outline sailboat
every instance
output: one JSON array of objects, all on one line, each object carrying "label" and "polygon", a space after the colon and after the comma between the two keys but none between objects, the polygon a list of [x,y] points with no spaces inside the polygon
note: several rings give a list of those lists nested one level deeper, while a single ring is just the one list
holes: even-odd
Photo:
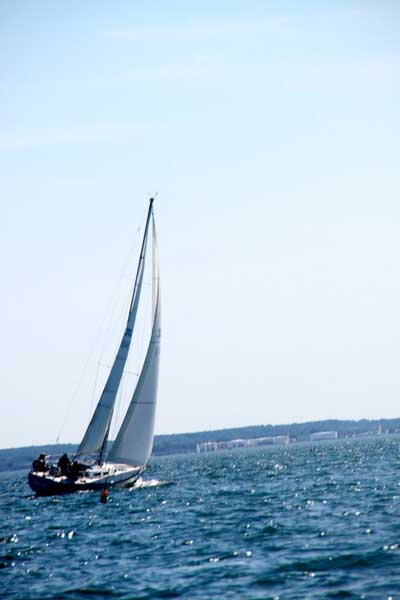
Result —
[{"label": "sailboat", "polygon": [[[46,465],[44,458],[34,461],[32,469],[28,476],[29,485],[37,495],[50,495],[83,490],[101,490],[114,487],[132,487],[145,468],[152,451],[158,382],[161,330],[160,288],[156,232],[153,208],[154,199],[150,198],[146,222],[133,291],[124,332],[117,353],[101,395],[82,440],[72,462],[67,457],[56,465]],[[109,434],[113,417],[114,407],[123,376],[133,336],[143,282],[150,225],[152,241],[152,318],[150,338],[144,360],[133,395],[119,430],[109,452],[107,453]]]}]

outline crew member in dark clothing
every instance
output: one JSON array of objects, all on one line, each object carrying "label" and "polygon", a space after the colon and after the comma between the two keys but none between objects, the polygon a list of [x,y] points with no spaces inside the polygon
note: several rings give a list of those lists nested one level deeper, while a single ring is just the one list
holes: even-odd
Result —
[{"label": "crew member in dark clothing", "polygon": [[33,471],[38,472],[44,472],[48,470],[45,461],[45,454],[41,453],[38,458],[33,461],[32,466]]},{"label": "crew member in dark clothing", "polygon": [[78,462],[79,461],[74,460],[71,465],[70,469],[70,473],[71,477],[75,479],[82,475],[85,469],[85,465]]},{"label": "crew member in dark clothing", "polygon": [[71,464],[67,454],[65,452],[60,458],[58,462],[58,466],[60,470],[62,475],[69,476],[71,467]]}]

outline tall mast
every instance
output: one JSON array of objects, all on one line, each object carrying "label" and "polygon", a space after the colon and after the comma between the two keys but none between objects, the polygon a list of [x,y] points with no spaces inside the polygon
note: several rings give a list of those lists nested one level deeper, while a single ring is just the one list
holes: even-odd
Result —
[{"label": "tall mast", "polygon": [[108,461],[115,463],[126,464],[143,467],[147,462],[151,454],[153,443],[157,394],[160,353],[161,329],[160,281],[159,274],[157,243],[154,218],[153,214],[152,242],[153,250],[153,315],[151,333],[144,362],[130,403],[123,421],[109,454]]},{"label": "tall mast", "polygon": [[145,229],[139,259],[138,266],[136,274],[135,282],[133,291],[130,305],[129,312],[131,312],[136,292],[138,285],[139,275],[141,262],[144,260],[146,245],[148,228],[153,206],[154,198],[150,198],[149,202],[149,206],[147,215]]},{"label": "tall mast", "polygon": [[[129,311],[129,315],[131,314],[134,302],[137,293],[139,278],[141,281],[142,264],[144,260],[145,256],[149,223],[152,211],[152,206],[155,198],[150,198],[148,211],[146,221],[142,244],[138,264],[133,291],[131,299]],[[99,466],[103,463],[103,459],[106,452],[108,439],[113,415],[114,406],[111,411],[111,412],[107,429],[105,433],[104,439],[99,453],[98,462]],[[128,319],[128,325],[129,323],[129,317]]]}]

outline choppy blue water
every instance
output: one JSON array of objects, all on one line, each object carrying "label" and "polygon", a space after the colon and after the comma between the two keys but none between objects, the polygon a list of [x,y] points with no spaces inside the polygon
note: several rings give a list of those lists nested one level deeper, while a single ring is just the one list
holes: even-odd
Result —
[{"label": "choppy blue water", "polygon": [[[2,474],[0,502],[0,593],[3,598],[48,599],[116,598],[123,599],[168,598],[209,599],[215,598],[312,599],[334,598],[400,599],[400,439],[394,437],[279,447],[195,456],[178,456],[154,459],[141,487],[131,490],[111,491],[109,504],[100,504],[98,493],[90,492],[51,498],[31,498],[24,473]],[[165,481],[173,482],[169,485],[156,484]]]}]

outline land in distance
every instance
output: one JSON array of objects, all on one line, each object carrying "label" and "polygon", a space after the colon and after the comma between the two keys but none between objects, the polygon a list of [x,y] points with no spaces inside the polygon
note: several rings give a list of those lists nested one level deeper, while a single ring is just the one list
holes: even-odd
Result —
[{"label": "land in distance", "polygon": [[[195,452],[198,443],[231,441],[238,438],[245,439],[288,435],[291,441],[305,441],[309,439],[310,434],[322,431],[337,431],[339,437],[348,437],[369,434],[376,434],[378,430],[384,433],[400,433],[400,418],[389,419],[371,420],[364,419],[356,421],[352,420],[328,420],[280,425],[260,425],[200,432],[159,435],[155,436],[154,442],[153,455],[168,455],[173,454]],[[77,448],[77,444],[44,444],[46,445],[0,449],[0,471],[8,471],[22,469],[28,470],[33,460],[42,452],[57,457],[65,452],[72,456]]]}]

